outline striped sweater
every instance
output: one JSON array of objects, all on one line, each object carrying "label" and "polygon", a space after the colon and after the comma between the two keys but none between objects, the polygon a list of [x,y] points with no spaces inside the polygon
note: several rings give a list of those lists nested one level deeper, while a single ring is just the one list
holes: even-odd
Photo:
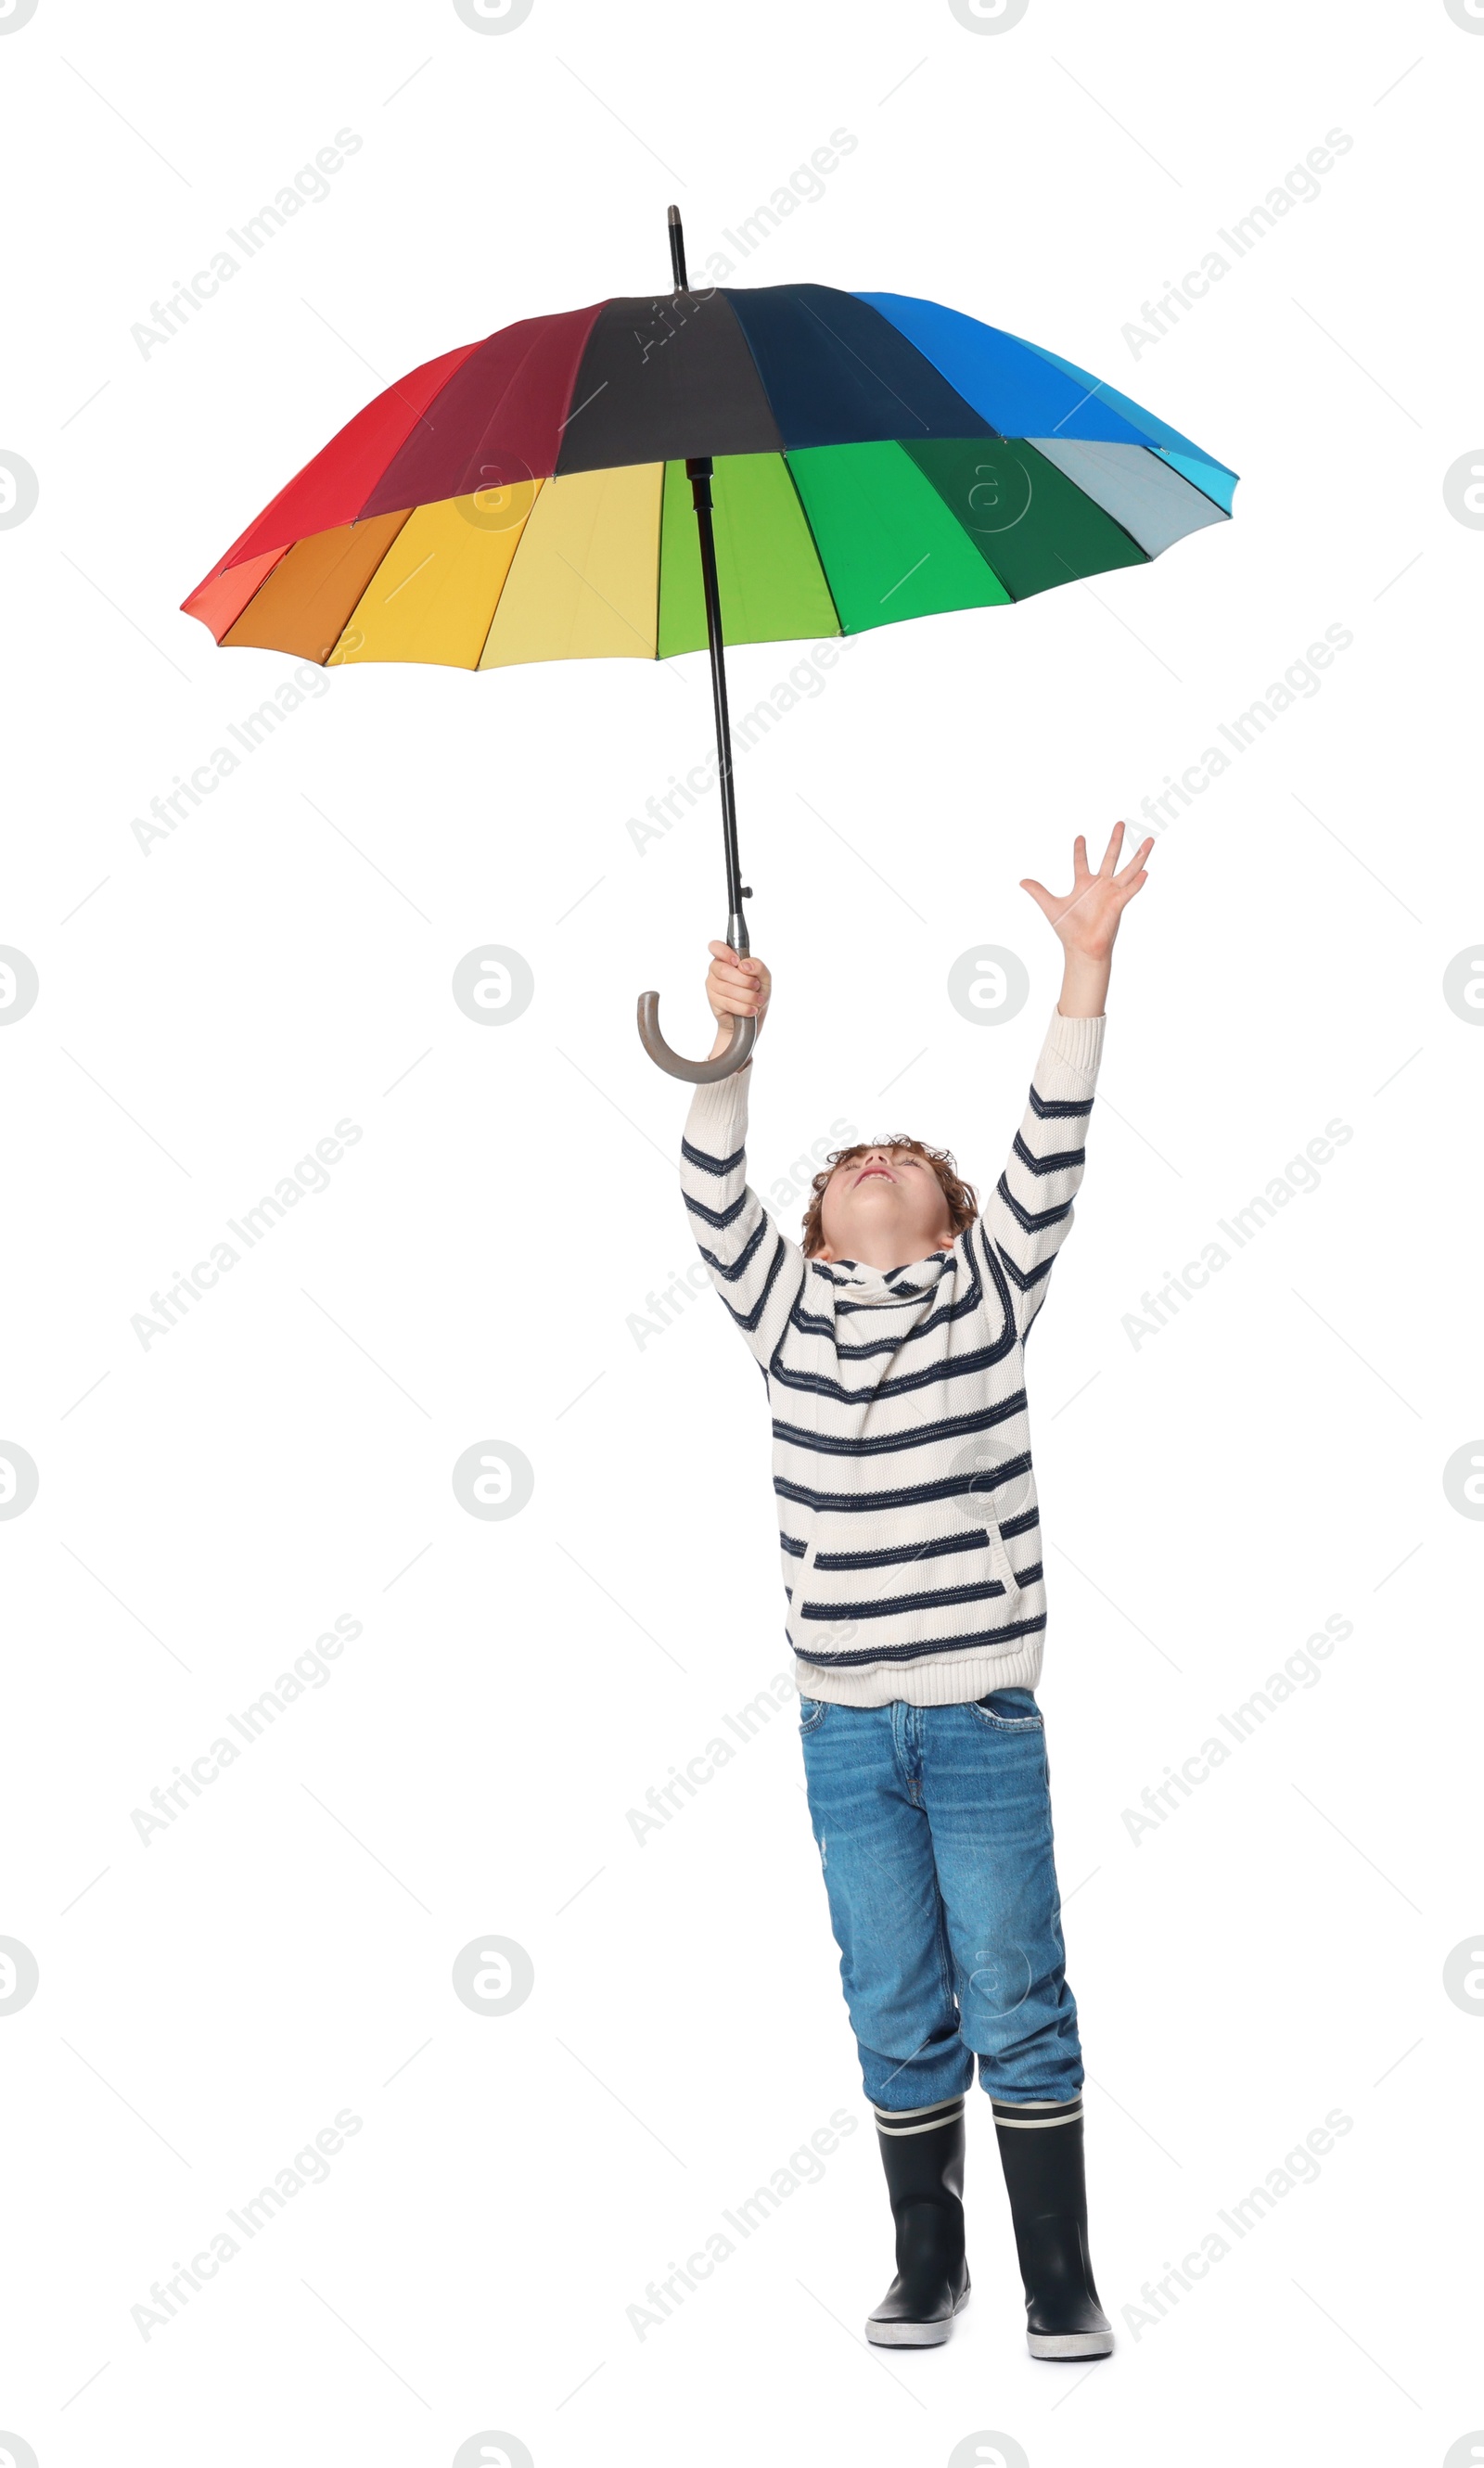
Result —
[{"label": "striped sweater", "polygon": [[975,1223],[947,1250],[887,1272],[852,1263],[807,1261],[746,1184],[744,1146],[750,1068],[696,1091],[682,1141],[682,1192],[711,1278],[762,1369],[768,1392],[788,1633],[802,1694],[849,1705],[951,1703],[1039,1681],[1046,1619],[1039,1518],[1031,1461],[1023,1349],[1071,1220],[1106,1023],[1053,1016],[1006,1169]]}]

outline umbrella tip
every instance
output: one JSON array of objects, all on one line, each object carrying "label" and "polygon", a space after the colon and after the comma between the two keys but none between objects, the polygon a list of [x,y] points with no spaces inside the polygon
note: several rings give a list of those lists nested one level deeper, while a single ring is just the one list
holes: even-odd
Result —
[{"label": "umbrella tip", "polygon": [[688,289],[684,241],[680,212],[676,205],[672,204],[668,209],[669,239],[674,286],[676,293]]}]

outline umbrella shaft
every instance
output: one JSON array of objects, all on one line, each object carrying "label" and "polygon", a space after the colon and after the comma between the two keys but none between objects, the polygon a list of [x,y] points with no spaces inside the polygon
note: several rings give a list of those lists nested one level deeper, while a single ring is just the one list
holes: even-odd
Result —
[{"label": "umbrella shaft", "polygon": [[721,620],[713,521],[711,484],[713,466],[710,456],[687,459],[696,519],[713,687],[727,885],[728,943],[741,954],[748,950],[739,851]]}]

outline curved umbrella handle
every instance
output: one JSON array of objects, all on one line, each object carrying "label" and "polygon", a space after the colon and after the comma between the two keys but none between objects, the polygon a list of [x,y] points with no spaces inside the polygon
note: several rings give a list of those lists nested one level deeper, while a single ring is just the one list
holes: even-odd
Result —
[{"label": "curved umbrella handle", "polygon": [[658,1014],[659,994],[649,990],[638,996],[637,1021],[640,1040],[653,1063],[674,1078],[696,1085],[717,1083],[741,1069],[750,1057],[759,1026],[756,1017],[732,1015],[730,1042],[719,1057],[693,1062],[675,1052],[669,1044],[660,1030]]}]

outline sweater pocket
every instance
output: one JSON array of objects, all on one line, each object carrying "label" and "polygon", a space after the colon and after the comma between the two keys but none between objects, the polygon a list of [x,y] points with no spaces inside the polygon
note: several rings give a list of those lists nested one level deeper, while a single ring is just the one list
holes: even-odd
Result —
[{"label": "sweater pocket", "polygon": [[808,1659],[826,1661],[857,1643],[857,1621],[851,1606],[856,1579],[834,1565],[837,1560],[856,1558],[848,1548],[848,1529],[854,1520],[838,1512],[815,1511],[805,1554],[793,1571],[790,1628],[796,1650]]},{"label": "sweater pocket", "polygon": [[[1020,1590],[998,1522],[992,1515],[984,1515],[983,1523],[988,1539],[988,1564],[991,1576],[1001,1584],[1007,1595],[1015,1595]],[[976,1511],[982,1503],[975,1502]]]},{"label": "sweater pocket", "polygon": [[835,1510],[819,1514],[805,1552],[793,1568],[790,1630],[795,1647],[807,1660],[867,1659],[874,1647],[890,1656],[911,1638],[974,1632],[996,1623],[996,1606],[1019,1592],[1007,1549],[994,1520],[977,1514],[970,1521],[951,1517],[927,1533],[887,1542],[874,1523]]},{"label": "sweater pocket", "polygon": [[1023,1590],[1012,1563],[1006,1536],[1022,1537],[1039,1522],[1034,1474],[1028,1446],[984,1435],[970,1441],[956,1455],[951,1472],[967,1483],[951,1503],[964,1526],[983,1534],[990,1573],[1011,1598]]}]

